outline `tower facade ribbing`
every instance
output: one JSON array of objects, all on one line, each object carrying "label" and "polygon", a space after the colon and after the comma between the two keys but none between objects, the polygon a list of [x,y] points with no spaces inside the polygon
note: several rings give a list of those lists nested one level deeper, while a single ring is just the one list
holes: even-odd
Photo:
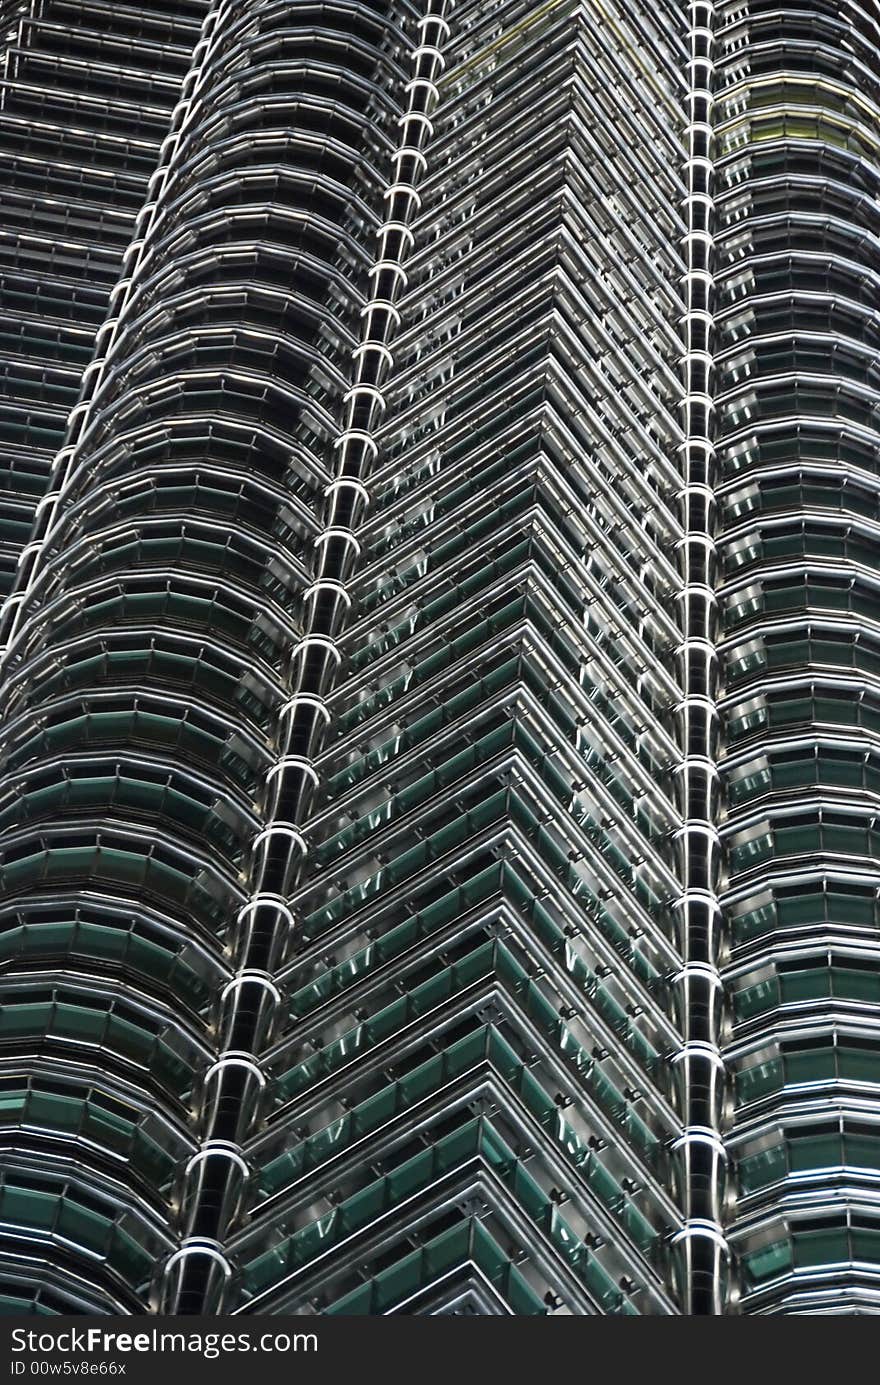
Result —
[{"label": "tower facade ribbing", "polygon": [[[43,382],[24,434],[9,435],[10,517],[0,728],[0,1130],[0,1290],[9,1312],[646,1315],[872,1311],[878,1267],[874,1081],[877,981],[872,690],[875,452],[876,16],[855,6],[782,10],[754,3],[477,0],[220,0],[182,15],[118,7],[99,41],[95,3],[10,8],[0,150],[19,182],[0,216],[0,242],[20,247],[0,291],[17,335],[0,404],[0,421],[17,428],[30,379]],[[14,142],[54,121],[56,153],[39,168]],[[70,103],[31,90],[29,74],[75,72]],[[54,188],[83,189],[63,211]]]}]

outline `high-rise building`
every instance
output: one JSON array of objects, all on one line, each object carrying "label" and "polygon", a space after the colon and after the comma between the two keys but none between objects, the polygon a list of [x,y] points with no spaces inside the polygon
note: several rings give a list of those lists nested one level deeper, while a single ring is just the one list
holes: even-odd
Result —
[{"label": "high-rise building", "polygon": [[3,189],[0,210],[0,401],[0,598],[7,596],[14,579],[18,554],[30,535],[36,506],[45,492],[52,458],[63,443],[66,420],[74,404],[131,243],[137,214],[145,199],[205,11],[204,0],[183,0],[141,8],[108,0],[2,0],[0,7],[0,177]]},{"label": "high-rise building", "polygon": [[0,1308],[41,1313],[606,1314],[870,1313],[880,1307],[880,634],[878,588],[880,37],[877,1],[657,0],[145,0],[7,0],[0,158],[9,189],[0,200],[0,436],[7,587],[0,714]]}]

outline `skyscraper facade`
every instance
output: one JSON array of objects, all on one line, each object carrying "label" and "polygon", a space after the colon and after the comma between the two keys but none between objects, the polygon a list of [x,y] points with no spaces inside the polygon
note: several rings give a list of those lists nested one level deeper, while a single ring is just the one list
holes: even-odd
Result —
[{"label": "skyscraper facade", "polygon": [[0,205],[5,600],[0,725],[0,1306],[39,1313],[677,1315],[874,1312],[880,1299],[880,999],[876,733],[878,12],[843,0],[785,7],[756,0],[241,0],[106,7],[101,0],[18,0],[0,9],[6,51],[0,153],[11,190]]},{"label": "skyscraper facade", "polygon": [[878,416],[876,317],[878,146],[878,8],[815,3],[804,8],[731,7],[718,15],[715,61],[715,411],[719,524],[717,584],[724,872],[719,900],[727,938],[723,978],[729,1040],[724,1055],[729,1087],[725,1137],[735,1174],[728,1235],[739,1266],[738,1293],[745,1312],[877,1312],[878,1232],[877,1028],[880,975],[878,969],[875,625],[876,621]]},{"label": "skyscraper facade", "polygon": [[3,509],[0,531],[0,593],[5,599],[14,583],[18,554],[30,536],[36,507],[46,490],[52,459],[64,442],[65,426],[93,352],[95,336],[107,315],[133,232],[199,32],[205,6],[198,0],[141,8],[99,0],[85,5],[78,0],[5,0],[0,9],[2,56],[0,151],[3,203],[0,215],[0,302],[3,308],[0,443],[0,481]]}]

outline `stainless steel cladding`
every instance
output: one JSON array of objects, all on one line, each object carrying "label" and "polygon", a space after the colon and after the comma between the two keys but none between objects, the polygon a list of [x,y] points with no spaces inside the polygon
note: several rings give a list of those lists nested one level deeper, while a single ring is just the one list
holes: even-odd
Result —
[{"label": "stainless steel cladding", "polygon": [[221,0],[180,10],[79,0],[15,1],[1,11],[7,42],[0,161],[11,190],[0,208],[0,468],[8,488],[0,702],[0,1309],[100,1313],[655,1315],[874,1311],[880,1262],[877,865],[876,440],[877,83],[874,19],[847,1],[799,10],[719,0]]}]

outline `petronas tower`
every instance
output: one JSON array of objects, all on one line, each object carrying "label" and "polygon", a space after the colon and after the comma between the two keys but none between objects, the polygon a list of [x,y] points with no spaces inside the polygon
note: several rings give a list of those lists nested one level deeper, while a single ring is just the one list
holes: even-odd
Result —
[{"label": "petronas tower", "polygon": [[0,0],[0,635],[0,1308],[10,1314],[365,1315],[862,1315],[880,1308],[880,3],[839,0]]}]

